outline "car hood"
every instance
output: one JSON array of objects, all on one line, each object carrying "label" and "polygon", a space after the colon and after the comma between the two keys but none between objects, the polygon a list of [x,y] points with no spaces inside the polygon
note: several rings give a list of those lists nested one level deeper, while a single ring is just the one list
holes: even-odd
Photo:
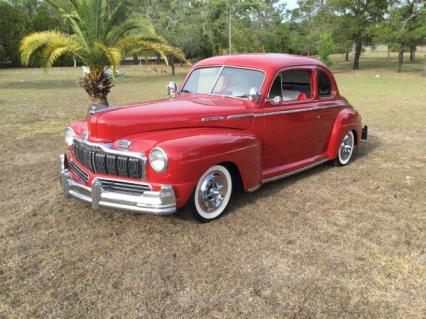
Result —
[{"label": "car hood", "polygon": [[89,132],[89,140],[94,141],[113,141],[120,138],[134,134],[150,131],[195,127],[222,127],[240,129],[246,129],[252,124],[252,117],[234,118],[227,118],[231,115],[237,115],[249,113],[254,104],[248,100],[232,98],[220,96],[201,96],[189,95],[172,99],[154,101],[115,108],[108,109],[89,116],[88,122]]}]

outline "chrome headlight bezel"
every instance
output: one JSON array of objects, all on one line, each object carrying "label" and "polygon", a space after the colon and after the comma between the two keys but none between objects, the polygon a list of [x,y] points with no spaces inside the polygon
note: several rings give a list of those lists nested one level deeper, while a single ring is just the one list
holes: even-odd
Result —
[{"label": "chrome headlight bezel", "polygon": [[73,129],[69,127],[65,130],[64,137],[64,141],[67,146],[70,147],[73,145],[75,138],[76,140],[76,135]]},{"label": "chrome headlight bezel", "polygon": [[[163,173],[167,170],[168,164],[168,158],[166,153],[163,149],[159,147],[156,147],[150,151],[149,160],[151,168],[157,173]],[[163,164],[159,164],[160,161]]]}]

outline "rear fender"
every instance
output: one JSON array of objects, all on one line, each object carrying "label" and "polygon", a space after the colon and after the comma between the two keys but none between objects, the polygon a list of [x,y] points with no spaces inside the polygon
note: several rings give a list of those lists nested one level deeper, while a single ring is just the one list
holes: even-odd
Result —
[{"label": "rear fender", "polygon": [[356,148],[359,148],[360,144],[361,130],[361,118],[359,114],[355,109],[351,108],[345,108],[340,112],[336,118],[329,140],[327,153],[329,158],[333,159],[337,158],[337,154],[341,141],[346,133],[351,130],[354,132],[356,141]]}]

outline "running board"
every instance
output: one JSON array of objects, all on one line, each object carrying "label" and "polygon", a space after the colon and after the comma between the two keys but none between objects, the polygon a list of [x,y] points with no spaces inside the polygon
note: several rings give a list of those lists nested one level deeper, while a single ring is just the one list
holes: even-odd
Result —
[{"label": "running board", "polygon": [[303,167],[286,173],[268,178],[263,180],[262,181],[261,183],[263,184],[275,181],[283,178],[288,177],[292,175],[297,174],[304,171],[314,167],[322,164],[330,160],[327,158],[324,159],[319,161]]}]

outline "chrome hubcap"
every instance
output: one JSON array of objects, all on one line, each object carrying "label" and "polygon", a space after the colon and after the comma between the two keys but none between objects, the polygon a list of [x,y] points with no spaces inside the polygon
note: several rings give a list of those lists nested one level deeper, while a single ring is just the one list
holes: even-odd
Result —
[{"label": "chrome hubcap", "polygon": [[339,156],[341,161],[343,162],[347,162],[349,159],[351,157],[354,145],[354,138],[352,133],[351,132],[347,134],[346,134],[341,143],[339,151]]},{"label": "chrome hubcap", "polygon": [[213,171],[205,177],[197,194],[200,205],[205,212],[212,212],[219,208],[222,204],[228,190],[228,183],[226,178],[222,172],[217,171]]}]

